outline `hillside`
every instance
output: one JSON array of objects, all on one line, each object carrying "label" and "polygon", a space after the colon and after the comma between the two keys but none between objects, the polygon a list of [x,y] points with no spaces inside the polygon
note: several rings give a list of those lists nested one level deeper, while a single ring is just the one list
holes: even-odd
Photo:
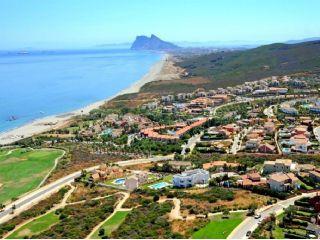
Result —
[{"label": "hillside", "polygon": [[132,50],[174,50],[179,48],[179,47],[169,42],[164,41],[152,34],[150,38],[146,36],[137,36],[131,47]]},{"label": "hillside", "polygon": [[178,63],[179,66],[185,68],[189,73],[191,77],[203,77],[208,79],[210,81],[204,86],[213,88],[220,87],[231,86],[242,83],[247,81],[251,81],[275,75],[290,74],[300,72],[320,72],[320,41],[314,41],[295,44],[287,44],[277,43],[263,46],[253,49],[242,51],[212,53],[207,55],[187,58]]}]

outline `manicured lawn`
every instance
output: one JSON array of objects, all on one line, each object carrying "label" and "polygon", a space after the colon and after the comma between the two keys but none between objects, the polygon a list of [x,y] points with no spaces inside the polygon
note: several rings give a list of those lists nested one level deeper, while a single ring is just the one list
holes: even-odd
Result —
[{"label": "manicured lawn", "polygon": [[3,184],[0,188],[0,203],[4,203],[12,198],[16,198],[25,193],[36,188],[52,168],[54,165],[55,159],[62,155],[64,153],[60,150],[36,150],[16,149],[7,155],[0,153],[0,185]]},{"label": "manicured lawn", "polygon": [[35,220],[30,222],[18,229],[9,236],[7,237],[10,239],[20,239],[25,237],[29,238],[33,235],[38,234],[48,229],[53,225],[58,222],[59,222],[59,216],[54,213],[55,212],[51,212]]},{"label": "manicured lawn", "polygon": [[[114,216],[113,216],[107,221],[103,224],[101,228],[103,228],[105,231],[105,236],[111,236],[109,235],[113,232],[112,231],[116,230],[125,219],[125,218],[130,211],[120,211],[116,212]],[[94,239],[101,239],[102,237],[103,236],[99,236],[99,230],[101,229],[98,229],[92,236],[91,238]]]},{"label": "manicured lawn", "polygon": [[245,217],[245,213],[230,213],[229,217],[228,219],[224,219],[222,218],[222,214],[220,215],[215,216],[213,220],[203,228],[199,230],[192,235],[192,238],[197,239],[226,239],[229,234],[243,221]]}]

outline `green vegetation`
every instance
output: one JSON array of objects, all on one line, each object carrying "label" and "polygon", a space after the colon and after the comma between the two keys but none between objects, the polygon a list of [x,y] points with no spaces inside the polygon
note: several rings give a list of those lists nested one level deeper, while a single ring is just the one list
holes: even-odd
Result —
[{"label": "green vegetation", "polygon": [[319,53],[320,51],[320,41],[295,44],[285,44],[277,43],[263,46],[253,49],[242,51],[221,52],[200,56],[192,57],[177,64],[186,69],[193,76],[198,76],[205,77],[212,81],[205,86],[207,87],[212,88],[232,86],[243,83],[246,81],[252,81],[275,75],[281,75],[309,71],[319,71],[320,59]]},{"label": "green vegetation", "polygon": [[16,198],[23,194],[36,188],[54,165],[55,159],[63,155],[61,150],[37,150],[21,149],[17,149],[6,155],[0,155],[0,183],[4,185],[0,189],[0,203],[3,203],[13,198]]},{"label": "green vegetation", "polygon": [[10,239],[14,239],[29,238],[34,235],[42,232],[48,229],[53,225],[58,222],[59,222],[59,216],[53,212],[51,212],[38,218],[28,223],[15,231],[10,235],[7,237]]},{"label": "green vegetation", "polygon": [[60,203],[63,198],[70,187],[64,187],[57,192],[50,196],[51,197],[41,201],[40,202],[29,209],[23,212],[19,215],[4,223],[0,225],[0,237],[3,237],[3,235],[11,231],[18,225],[32,218],[34,218],[43,214],[44,214],[54,206],[54,205]]},{"label": "green vegetation", "polygon": [[[97,239],[106,238],[103,236],[105,236],[109,237],[112,232],[116,230],[125,219],[129,212],[130,211],[118,211],[109,219],[103,224],[101,228],[96,231],[92,236],[91,238],[93,239]],[[101,230],[102,229],[104,230]]]},{"label": "green vegetation", "polygon": [[[111,234],[111,238],[124,238],[128,239],[151,238],[175,238],[176,236],[171,231],[170,224],[166,218],[166,214],[170,212],[172,207],[170,203],[165,202],[164,204],[152,203],[146,204],[140,207],[133,209],[128,215],[125,220],[116,231]],[[180,234],[179,236],[181,238]]]},{"label": "green vegetation", "polygon": [[153,154],[157,155],[161,154],[165,155],[170,154],[176,152],[181,152],[181,148],[182,142],[172,143],[173,144],[163,142],[155,141],[145,138],[146,139],[136,140],[136,139],[132,142],[130,148],[129,146],[129,150],[131,150],[135,152],[142,152],[146,154],[152,153]]},{"label": "green vegetation", "polygon": [[59,216],[60,221],[49,229],[37,235],[31,238],[46,238],[44,239],[53,238],[57,239],[66,238],[73,239],[84,238],[91,232],[93,228],[108,217],[113,211],[113,207],[118,198],[112,196],[104,199],[96,200],[91,200],[81,204],[69,205],[62,209],[57,210],[56,212]]},{"label": "green vegetation", "polygon": [[203,228],[199,230],[192,235],[192,238],[197,239],[226,239],[231,232],[242,222],[245,217],[245,213],[230,213],[230,215],[226,216],[221,214],[214,216],[214,217],[210,223],[208,224]]}]

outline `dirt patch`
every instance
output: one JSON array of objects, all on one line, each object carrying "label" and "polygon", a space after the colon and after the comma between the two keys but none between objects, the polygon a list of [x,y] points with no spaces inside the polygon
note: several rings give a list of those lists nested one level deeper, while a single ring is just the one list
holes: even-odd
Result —
[{"label": "dirt patch", "polygon": [[138,170],[142,171],[149,170],[153,165],[154,167],[154,163],[143,163],[145,164],[141,164],[129,166],[124,167],[124,169],[131,170]]},{"label": "dirt patch", "polygon": [[214,212],[218,210],[216,209],[227,208],[233,210],[243,209],[248,208],[252,203],[260,207],[266,204],[267,200],[270,199],[269,197],[251,193],[250,191],[242,190],[236,190],[235,192],[234,199],[230,201],[224,200],[219,200],[215,202],[210,203],[209,201],[203,201],[199,199],[187,198],[181,198],[181,204],[182,214],[184,217],[191,213],[204,214],[210,212]]},{"label": "dirt patch", "polygon": [[190,238],[193,232],[196,231],[201,228],[207,224],[207,220],[203,219],[195,219],[187,221],[183,220],[176,220],[172,222],[171,221],[171,226],[172,232],[176,232],[181,234],[186,238]]},{"label": "dirt patch", "polygon": [[20,231],[18,235],[19,237],[30,236],[32,232],[28,229],[23,229],[25,230]]},{"label": "dirt patch", "polygon": [[77,183],[79,184],[76,184],[76,188],[74,192],[71,195],[68,200],[68,204],[70,202],[75,202],[92,199],[92,198],[101,197],[113,194],[117,192],[118,192],[118,190],[110,188],[95,186],[91,188],[89,187],[83,186],[85,185],[81,183]]}]

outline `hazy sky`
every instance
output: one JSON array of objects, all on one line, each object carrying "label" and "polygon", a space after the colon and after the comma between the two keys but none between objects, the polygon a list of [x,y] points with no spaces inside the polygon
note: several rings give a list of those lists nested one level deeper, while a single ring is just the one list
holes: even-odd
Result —
[{"label": "hazy sky", "polygon": [[0,49],[35,47],[51,47],[56,48],[67,47],[92,46],[105,43],[130,42],[138,35],[149,35],[153,33],[168,41],[222,41],[245,40],[281,41],[291,39],[297,39],[320,36],[320,0],[0,0]]}]

